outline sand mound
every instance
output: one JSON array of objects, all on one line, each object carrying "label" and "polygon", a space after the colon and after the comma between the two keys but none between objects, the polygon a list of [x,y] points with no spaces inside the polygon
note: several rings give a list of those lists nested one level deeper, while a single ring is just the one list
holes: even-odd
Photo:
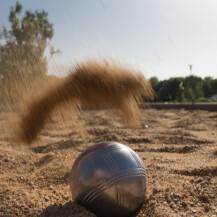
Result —
[{"label": "sand mound", "polygon": [[64,104],[65,103],[71,102],[79,108],[100,108],[105,107],[113,109],[119,112],[126,124],[132,125],[136,125],[138,117],[138,108],[137,101],[143,99],[152,99],[154,95],[153,91],[149,83],[141,73],[137,73],[132,70],[125,68],[120,65],[106,62],[106,63],[89,62],[84,64],[78,64],[70,74],[63,79],[61,79],[50,88],[49,88],[42,94],[27,105],[27,109],[21,116],[21,121],[20,121],[16,136],[17,140],[26,143],[30,143],[37,138],[37,136],[56,107]]}]

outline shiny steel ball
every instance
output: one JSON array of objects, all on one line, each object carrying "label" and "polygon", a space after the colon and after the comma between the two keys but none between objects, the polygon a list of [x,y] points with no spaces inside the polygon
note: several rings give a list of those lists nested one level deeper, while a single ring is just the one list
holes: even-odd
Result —
[{"label": "shiny steel ball", "polygon": [[145,196],[147,185],[147,179],[144,164],[137,154],[130,148],[122,144],[115,142],[100,142],[90,147],[77,158],[72,168],[70,176],[70,187],[72,195],[72,199],[94,212],[97,216],[106,217],[125,217],[134,215],[139,210],[143,203]]}]

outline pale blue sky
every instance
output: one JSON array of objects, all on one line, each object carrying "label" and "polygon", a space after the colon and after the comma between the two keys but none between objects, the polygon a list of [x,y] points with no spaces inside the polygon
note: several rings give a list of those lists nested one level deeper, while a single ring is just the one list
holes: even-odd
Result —
[{"label": "pale blue sky", "polygon": [[[55,47],[61,50],[61,54],[53,59],[49,64],[49,72],[58,69],[62,74],[65,69],[61,66],[72,64],[76,61],[92,58],[102,59],[103,58],[114,58],[142,70],[147,77],[156,76],[160,79],[165,79],[170,77],[183,76],[189,75],[189,69],[188,64],[193,64],[193,74],[203,77],[210,76],[217,78],[217,0],[61,0],[20,0],[20,3],[24,6],[24,10],[29,9],[33,10],[38,9],[43,9],[48,12],[49,19],[53,24],[55,34],[52,41]],[[8,25],[7,19],[11,6],[15,4],[16,0],[0,0],[0,26]]]}]

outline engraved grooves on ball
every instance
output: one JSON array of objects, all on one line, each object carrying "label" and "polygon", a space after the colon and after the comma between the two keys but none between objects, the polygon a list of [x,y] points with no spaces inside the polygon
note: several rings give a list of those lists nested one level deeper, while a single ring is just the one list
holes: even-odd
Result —
[{"label": "engraved grooves on ball", "polygon": [[92,202],[95,198],[99,196],[100,192],[101,193],[112,186],[120,182],[128,179],[132,177],[142,176],[146,177],[146,173],[144,168],[132,168],[121,172],[115,176],[110,178],[104,182],[100,184],[94,188],[82,199],[82,203],[87,205]]},{"label": "engraved grooves on ball", "polygon": [[80,154],[79,156],[74,163],[74,166],[75,168],[77,164],[81,159],[85,160],[83,159],[87,160],[87,159],[92,157],[92,154],[97,152],[98,151],[102,151],[106,153],[106,152],[111,151],[115,151],[121,148],[116,145],[117,144],[111,144],[110,146],[110,142],[105,142],[105,144],[100,144],[99,146],[97,142],[93,147],[91,147],[87,150]]},{"label": "engraved grooves on ball", "polygon": [[105,153],[104,155],[101,156],[104,158],[104,159],[108,167],[111,171],[113,176],[115,176],[116,172],[113,167],[112,164],[111,159],[110,161],[110,157],[109,159]]},{"label": "engraved grooves on ball", "polygon": [[109,159],[110,164],[113,169],[114,169],[115,173],[116,174],[117,174],[121,171],[120,170],[118,166],[114,160],[113,160],[112,156],[108,153],[104,153],[104,156],[108,159]]},{"label": "engraved grooves on ball", "polygon": [[143,164],[134,151],[130,150],[129,150],[131,154],[135,160],[137,164],[138,167],[144,167],[144,165]]}]

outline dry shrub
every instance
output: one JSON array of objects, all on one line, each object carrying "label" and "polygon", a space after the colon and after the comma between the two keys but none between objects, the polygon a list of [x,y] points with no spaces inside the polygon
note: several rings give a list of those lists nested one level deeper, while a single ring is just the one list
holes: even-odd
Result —
[{"label": "dry shrub", "polygon": [[34,99],[32,102],[28,103],[27,109],[22,114],[16,136],[17,140],[26,143],[30,143],[35,140],[37,136],[56,107],[68,102],[72,102],[79,108],[92,108],[97,109],[107,107],[119,111],[124,120],[125,123],[129,125],[136,125],[137,123],[138,109],[137,100],[141,100],[142,95],[146,99],[152,99],[154,95],[153,91],[149,83],[141,73],[137,73],[130,69],[123,67],[119,64],[104,62],[106,63],[88,62],[84,64],[77,64],[73,71],[68,76],[57,81],[42,94]]},{"label": "dry shrub", "polygon": [[37,39],[35,45],[31,46],[27,43],[18,43],[8,36],[5,36],[5,43],[0,44],[0,82],[0,99],[1,103],[0,107],[5,110],[10,110],[15,111],[19,107],[21,103],[21,99],[31,98],[33,94],[37,90],[39,82],[42,87],[46,78],[47,64],[47,58],[43,54],[47,44],[46,40],[42,39]]}]

